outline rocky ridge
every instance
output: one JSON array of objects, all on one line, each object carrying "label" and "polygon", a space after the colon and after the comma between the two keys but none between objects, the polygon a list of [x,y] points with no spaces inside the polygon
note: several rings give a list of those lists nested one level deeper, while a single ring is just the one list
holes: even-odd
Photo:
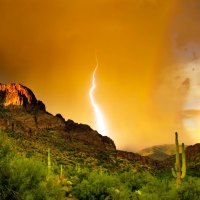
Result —
[{"label": "rocky ridge", "polygon": [[97,131],[92,130],[88,125],[80,124],[76,123],[71,120],[64,121],[66,120],[59,114],[54,116],[46,111],[45,106],[41,101],[37,100],[33,92],[28,88],[20,84],[16,83],[12,83],[10,84],[0,84],[0,104],[5,111],[0,117],[0,128],[4,130],[11,131],[19,133],[27,138],[39,137],[40,133],[48,130],[52,132],[56,133],[72,143],[76,140],[79,140],[79,143],[90,146],[97,149],[106,150],[116,150],[114,142],[109,138],[105,136],[100,135]]},{"label": "rocky ridge", "polygon": [[21,140],[20,141],[15,148],[22,152],[25,152],[32,155],[32,151],[36,151],[41,155],[45,155],[45,151],[49,146],[52,150],[52,156],[59,162],[62,160],[67,160],[67,164],[75,159],[82,160],[84,156],[84,163],[93,159],[97,161],[104,160],[107,156],[106,162],[110,162],[114,159],[113,163],[116,163],[116,160],[126,160],[129,162],[138,162],[142,165],[147,165],[152,164],[153,166],[157,166],[156,161],[151,161],[148,157],[144,157],[134,153],[123,151],[118,151],[113,140],[106,136],[103,136],[89,126],[84,124],[79,124],[69,119],[65,120],[61,114],[57,114],[54,116],[46,111],[44,104],[36,98],[34,94],[29,88],[17,83],[13,83],[11,84],[0,84],[0,129],[8,132],[11,137],[15,138],[15,141]]},{"label": "rocky ridge", "polygon": [[[45,156],[46,149],[50,147],[53,150],[52,155],[59,163],[62,160],[67,160],[67,163],[71,162],[74,158],[84,163],[90,163],[92,159],[100,160],[105,159],[109,162],[113,162],[113,165],[119,164],[121,159],[126,160],[132,164],[137,163],[142,166],[152,167],[158,169],[170,169],[174,163],[174,155],[162,161],[154,160],[147,156],[143,156],[135,153],[117,150],[113,140],[106,136],[103,136],[89,126],[84,124],[79,124],[70,119],[65,120],[60,113],[54,116],[46,111],[45,105],[35,97],[34,93],[29,88],[17,83],[12,83],[10,84],[0,84],[0,129],[5,131],[15,140],[17,145],[15,148],[22,152],[33,154],[33,151]],[[199,163],[199,156],[200,149],[200,145],[198,144],[187,148],[186,153],[189,163],[187,165]]]}]

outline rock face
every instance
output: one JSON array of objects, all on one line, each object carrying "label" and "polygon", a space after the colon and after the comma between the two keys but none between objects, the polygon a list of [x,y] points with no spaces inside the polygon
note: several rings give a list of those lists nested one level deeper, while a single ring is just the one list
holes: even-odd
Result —
[{"label": "rock face", "polygon": [[200,143],[197,143],[197,144],[189,146],[186,148],[186,159],[189,165],[191,163],[194,164],[192,163],[200,164]]},{"label": "rock face", "polygon": [[0,84],[0,104],[1,104],[6,107],[22,107],[28,109],[32,109],[34,108],[45,111],[45,105],[40,101],[38,101],[32,91],[26,87],[20,84],[16,83],[12,83],[10,84]]},{"label": "rock face", "polygon": [[87,145],[95,145],[96,148],[100,150],[102,146],[103,147],[107,150],[116,150],[115,144],[114,143],[109,137],[100,135],[97,131],[92,130],[90,126],[84,124],[80,124],[76,123],[71,120],[69,120],[65,122],[65,127],[67,132],[72,133],[70,134],[74,136],[73,137],[82,141]]},{"label": "rock face", "polygon": [[96,131],[92,130],[88,125],[80,124],[76,123],[71,120],[65,121],[61,114],[54,116],[46,111],[45,106],[41,101],[38,101],[32,91],[26,87],[20,84],[16,83],[9,84],[0,84],[0,128],[12,133],[17,134],[29,140],[36,139],[47,138],[48,134],[48,142],[54,144],[62,146],[65,145],[74,149],[78,149],[82,151],[88,151],[92,152],[96,150],[99,151],[115,151],[116,149],[114,142],[110,138],[101,135]]},{"label": "rock face", "polygon": [[117,150],[117,157],[120,158],[126,159],[133,162],[138,162],[145,166],[150,166],[156,169],[163,169],[163,163],[157,160],[154,160],[150,158],[147,156],[142,156],[136,153],[123,151],[119,150]]},{"label": "rock face", "polygon": [[138,154],[130,152],[129,152],[118,150],[117,152],[117,156],[120,158],[124,158],[131,161],[136,161],[134,162],[139,161],[140,161],[144,164],[148,164],[150,163],[150,159],[148,157],[142,156]]}]

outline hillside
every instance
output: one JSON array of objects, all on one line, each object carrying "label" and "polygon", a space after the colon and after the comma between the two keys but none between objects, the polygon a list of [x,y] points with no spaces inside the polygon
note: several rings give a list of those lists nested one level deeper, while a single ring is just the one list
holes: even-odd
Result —
[{"label": "hillside", "polygon": [[199,190],[197,189],[200,184],[198,177],[200,177],[200,143],[193,146],[188,146],[186,150],[188,173],[191,177],[184,182],[190,187],[189,194],[187,187],[183,186],[182,192],[174,190],[175,180],[171,174],[171,169],[174,165],[175,159],[174,155],[168,155],[167,159],[157,160],[147,153],[157,152],[157,157],[163,154],[174,154],[173,145],[163,145],[148,149],[142,152],[147,156],[143,156],[136,153],[117,150],[114,141],[108,137],[101,135],[86,124],[79,124],[70,119],[66,120],[59,114],[54,116],[46,111],[45,104],[38,100],[30,89],[19,84],[0,84],[0,187],[0,198],[5,199],[59,199],[75,200],[80,199],[139,199],[143,200],[150,199],[177,199],[177,196],[189,195],[189,199],[198,199]]},{"label": "hillside", "polygon": [[[143,156],[147,156],[154,160],[164,160],[170,157],[170,156],[175,154],[175,145],[173,144],[165,144],[163,145],[158,145],[150,147],[144,149],[139,151],[138,153]],[[181,147],[180,150],[181,152]]]},{"label": "hillside", "polygon": [[[141,169],[145,168],[153,171],[157,170],[170,169],[174,162],[174,157],[170,155],[174,154],[174,145],[161,145],[146,149],[140,152],[141,155],[135,153],[117,150],[113,140],[106,136],[101,135],[86,124],[79,124],[70,119],[66,120],[59,114],[54,116],[46,111],[45,104],[37,99],[32,91],[23,85],[13,83],[11,84],[0,84],[0,128],[8,139],[14,150],[19,154],[28,157],[35,157],[41,160],[46,160],[47,149],[50,148],[52,156],[53,162],[68,165],[75,165],[78,163],[83,166],[88,166],[94,168],[102,167],[111,171],[131,169]],[[199,149],[197,149],[194,155],[188,157],[192,158],[188,159],[188,163],[192,163],[193,167],[200,162],[196,157],[199,157]],[[193,149],[193,147],[188,147],[189,149]],[[192,152],[193,150],[188,151]]]},{"label": "hillside", "polygon": [[79,124],[70,119],[66,120],[59,114],[54,116],[46,111],[45,105],[37,99],[32,91],[26,87],[19,84],[0,84],[0,128],[8,137],[10,142],[17,153],[23,155],[30,157],[36,157],[42,160],[46,160],[46,152],[49,147],[51,150],[52,158],[54,162],[69,165],[74,165],[78,163],[85,166],[90,166],[95,168],[99,166],[112,170],[125,170],[125,168],[136,168],[140,167],[153,168],[159,166],[158,162],[153,161],[147,157],[144,157],[134,153],[116,150],[113,140],[106,136],[101,135],[86,124]]},{"label": "hillside", "polygon": [[[161,167],[167,171],[170,171],[173,166],[174,168],[175,158],[175,145],[171,144],[172,145],[168,144],[163,145],[157,145],[152,147],[146,148],[137,153],[145,157],[148,157],[153,160],[158,161]],[[191,175],[200,176],[200,144],[198,143],[194,145],[192,145],[186,146],[186,151],[187,169],[187,174]],[[180,152],[181,154],[181,145],[179,150]],[[158,168],[156,169],[161,169],[159,168]]]}]

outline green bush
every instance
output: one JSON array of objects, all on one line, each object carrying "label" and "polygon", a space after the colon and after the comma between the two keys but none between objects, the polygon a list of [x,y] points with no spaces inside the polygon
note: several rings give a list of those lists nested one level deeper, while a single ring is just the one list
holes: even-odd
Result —
[{"label": "green bush", "polygon": [[199,200],[200,198],[200,182],[199,178],[189,177],[188,177],[186,181],[183,182],[181,187],[177,190],[177,192],[179,199],[184,200]]},{"label": "green bush", "polygon": [[158,179],[154,179],[147,184],[142,186],[141,192],[142,194],[140,198],[142,200],[175,200],[179,198],[177,198],[175,182],[167,179],[162,180]]},{"label": "green bush", "polygon": [[129,198],[131,194],[130,193],[120,182],[120,181],[116,176],[112,175],[104,174],[100,174],[94,171],[89,174],[88,178],[83,180],[78,184],[74,187],[72,192],[76,198],[80,200],[85,199],[93,200],[100,199],[98,200],[111,199],[117,199],[115,200],[124,199],[124,200],[129,199]]},{"label": "green bush", "polygon": [[30,159],[16,156],[10,149],[7,145],[0,148],[0,199],[16,200],[20,200],[24,199],[29,200],[41,200],[50,199],[54,200],[58,199],[59,200],[64,199],[64,194],[59,184],[55,180],[54,176],[50,177],[47,176],[47,167],[42,163],[33,159]]},{"label": "green bush", "polygon": [[187,177],[183,182],[181,186],[177,189],[176,188],[176,184],[174,180],[165,179],[161,180],[159,179],[155,179],[142,187],[140,199],[143,200],[199,200],[200,194],[200,180],[197,178],[191,177]]},{"label": "green bush", "polygon": [[190,166],[187,170],[187,175],[189,175],[195,177],[200,177],[200,164],[194,166]]},{"label": "green bush", "polygon": [[145,172],[137,173],[129,172],[125,172],[119,175],[121,183],[125,185],[131,192],[134,192],[141,189],[143,185],[145,185],[150,182],[151,182],[155,179],[150,173],[143,171]]}]

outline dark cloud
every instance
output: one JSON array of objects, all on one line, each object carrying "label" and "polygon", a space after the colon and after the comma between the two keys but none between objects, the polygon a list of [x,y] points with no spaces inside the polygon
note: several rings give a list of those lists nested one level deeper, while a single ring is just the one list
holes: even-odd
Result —
[{"label": "dark cloud", "polygon": [[195,56],[197,56],[199,52],[194,52],[194,48],[189,48],[188,46],[192,43],[196,44],[198,47],[200,44],[200,25],[199,27],[200,19],[200,11],[199,13],[200,7],[200,2],[197,0],[192,0],[190,1],[186,0],[182,0],[180,4],[179,9],[175,16],[173,24],[172,33],[176,35],[175,37],[176,41],[176,47],[181,50],[182,49],[189,51],[196,54]]}]

